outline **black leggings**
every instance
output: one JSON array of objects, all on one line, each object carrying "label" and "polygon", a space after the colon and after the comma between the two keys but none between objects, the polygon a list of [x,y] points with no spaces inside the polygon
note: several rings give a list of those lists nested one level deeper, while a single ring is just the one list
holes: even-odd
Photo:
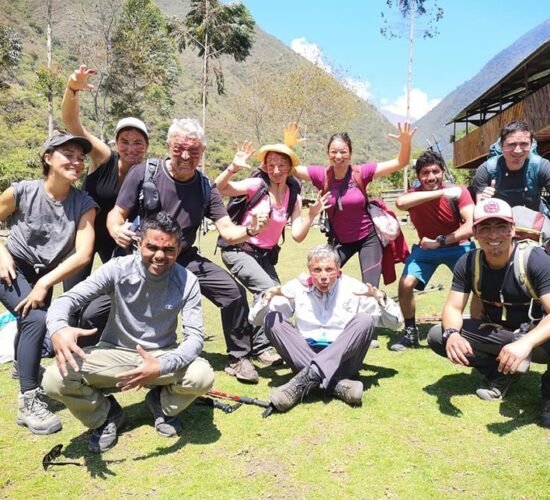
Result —
[{"label": "black leggings", "polygon": [[335,242],[335,248],[339,255],[342,262],[342,267],[355,253],[359,252],[359,259],[361,270],[361,278],[363,283],[369,283],[374,286],[378,287],[380,280],[382,268],[381,263],[382,262],[383,250],[382,244],[374,229],[368,236],[356,242],[348,243],[343,243]]},{"label": "black leggings", "polygon": [[15,358],[18,362],[18,366],[21,392],[25,392],[34,389],[39,386],[38,377],[43,344],[46,333],[46,313],[51,301],[53,288],[50,288],[46,297],[44,306],[35,309],[31,309],[23,319],[20,314],[15,312],[15,308],[30,292],[40,277],[49,272],[44,270],[38,274],[30,264],[18,259],[14,259],[16,267],[16,279],[12,281],[12,286],[8,287],[5,282],[0,282],[0,300],[5,307],[17,317],[18,329],[14,344],[15,352]]}]

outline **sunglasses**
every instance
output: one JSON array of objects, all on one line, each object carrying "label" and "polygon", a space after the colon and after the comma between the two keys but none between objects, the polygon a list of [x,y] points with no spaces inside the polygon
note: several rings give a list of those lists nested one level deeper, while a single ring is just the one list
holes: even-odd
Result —
[{"label": "sunglasses", "polygon": [[43,457],[42,462],[43,467],[46,472],[49,466],[68,465],[73,465],[82,466],[82,464],[78,462],[71,461],[67,461],[63,462],[62,461],[56,462],[55,459],[61,456],[61,452],[63,448],[63,444],[59,444],[54,447]]}]

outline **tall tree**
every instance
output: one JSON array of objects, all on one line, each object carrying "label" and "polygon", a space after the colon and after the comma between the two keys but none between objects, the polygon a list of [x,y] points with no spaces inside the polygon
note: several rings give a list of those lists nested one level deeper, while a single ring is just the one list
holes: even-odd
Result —
[{"label": "tall tree", "polygon": [[14,78],[14,71],[20,61],[22,54],[22,44],[19,36],[12,28],[4,26],[0,26],[0,90],[9,88],[8,78]]},{"label": "tall tree", "polygon": [[145,116],[156,112],[167,117],[174,103],[170,92],[177,82],[180,71],[175,44],[168,33],[166,22],[159,8],[150,0],[128,0],[124,6],[112,38],[112,57],[106,81],[107,89],[111,94],[112,112],[117,118],[124,115]]},{"label": "tall tree", "polygon": [[[412,76],[415,33],[420,35],[424,38],[433,38],[439,34],[438,27],[439,22],[443,17],[444,13],[443,9],[439,6],[436,0],[433,0],[430,7],[430,0],[386,0],[386,4],[389,11],[397,10],[400,18],[408,21],[409,55],[407,77],[406,100],[406,121],[410,121],[410,103],[412,87]],[[405,31],[401,23],[396,23],[391,21],[390,17],[381,12],[381,16],[383,21],[383,25],[380,29],[381,34],[388,38],[403,37]],[[415,27],[415,18],[423,18],[425,25]],[[406,167],[403,174],[404,190],[407,190],[407,169]]]},{"label": "tall tree", "polygon": [[220,58],[223,54],[231,56],[238,62],[244,61],[249,55],[255,38],[254,29],[255,23],[247,8],[240,3],[233,2],[225,4],[218,0],[191,0],[191,7],[183,22],[174,20],[170,27],[176,35],[179,50],[183,51],[188,47],[195,49],[203,61],[201,89],[203,120],[203,127],[206,128],[206,108],[208,99],[209,75],[211,66],[215,76],[218,94],[224,94],[224,76]]}]

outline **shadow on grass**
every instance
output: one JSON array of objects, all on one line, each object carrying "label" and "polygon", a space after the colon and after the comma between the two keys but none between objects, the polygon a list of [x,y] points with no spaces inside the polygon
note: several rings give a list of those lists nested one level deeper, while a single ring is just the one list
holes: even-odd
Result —
[{"label": "shadow on grass", "polygon": [[441,413],[451,416],[458,417],[462,416],[462,411],[450,402],[452,397],[464,395],[473,394],[479,386],[481,378],[477,373],[467,374],[469,373],[458,373],[443,376],[436,382],[423,388],[426,393],[436,397]]},{"label": "shadow on grass", "polygon": [[367,370],[374,373],[374,375],[360,375],[358,379],[363,382],[364,390],[365,392],[372,387],[380,387],[379,381],[382,379],[389,378],[393,377],[399,373],[398,371],[392,368],[378,366],[366,364],[362,364],[362,370]]},{"label": "shadow on grass", "polygon": [[[129,458],[134,461],[140,461],[161,456],[166,456],[178,451],[188,443],[205,444],[217,441],[221,435],[213,421],[213,408],[193,404],[181,413],[182,427],[181,435],[177,440],[164,438],[157,435],[153,425],[152,417],[144,402],[138,402],[123,408],[128,418],[119,433],[119,441],[127,433],[144,425],[148,426],[161,445],[153,452],[140,456]],[[63,454],[71,460],[82,458],[91,478],[106,479],[110,476],[116,476],[115,472],[109,467],[113,464],[119,464],[129,459],[107,460],[104,455],[91,453],[88,449],[89,430],[72,439]],[[169,443],[163,447],[163,443]]]}]

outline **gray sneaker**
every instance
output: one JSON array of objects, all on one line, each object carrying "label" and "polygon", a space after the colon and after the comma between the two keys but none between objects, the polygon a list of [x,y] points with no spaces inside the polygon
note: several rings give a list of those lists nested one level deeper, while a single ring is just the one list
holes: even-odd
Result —
[{"label": "gray sneaker", "polygon": [[414,327],[408,327],[403,330],[401,338],[394,344],[390,346],[390,349],[394,351],[403,351],[410,348],[417,348],[420,346],[419,341],[419,337],[418,330]]},{"label": "gray sneaker", "polygon": [[46,395],[40,388],[38,388],[18,394],[18,410],[16,418],[16,424],[27,427],[33,434],[44,435],[52,434],[61,430],[62,426],[60,419],[48,409],[48,404],[41,399]]},{"label": "gray sneaker", "polygon": [[107,397],[110,401],[110,408],[106,420],[102,425],[95,429],[93,429],[89,438],[89,450],[94,453],[102,453],[113,447],[117,443],[118,430],[123,424],[125,419],[125,415],[115,398],[111,394]]},{"label": "gray sneaker", "polygon": [[320,378],[311,373],[310,368],[308,367],[303,369],[288,382],[272,391],[270,397],[270,401],[275,408],[281,412],[285,412],[302,400],[307,395],[310,390],[319,386],[321,382]]},{"label": "gray sneaker", "polygon": [[147,405],[154,418],[154,425],[158,434],[164,437],[171,437],[175,436],[181,432],[181,422],[178,416],[167,416],[162,410],[160,399],[161,387],[158,386],[149,391],[145,399]]},{"label": "gray sneaker", "polygon": [[340,379],[337,383],[332,391],[332,395],[351,406],[362,406],[363,386],[362,381],[358,381],[346,379]]},{"label": "gray sneaker", "polygon": [[235,376],[239,381],[243,382],[254,383],[258,383],[259,377],[257,372],[251,361],[247,358],[239,358],[241,359],[232,358],[227,365],[224,370],[227,373],[232,376]]},{"label": "gray sneaker", "polygon": [[267,349],[263,351],[258,355],[254,356],[254,360],[267,367],[270,366],[281,366],[284,362],[282,358],[276,350],[272,347],[268,347]]},{"label": "gray sneaker", "polygon": [[480,399],[489,401],[494,400],[500,400],[504,398],[511,385],[519,379],[518,373],[513,375],[501,375],[491,380],[488,380],[485,385],[476,390],[476,394]]}]

